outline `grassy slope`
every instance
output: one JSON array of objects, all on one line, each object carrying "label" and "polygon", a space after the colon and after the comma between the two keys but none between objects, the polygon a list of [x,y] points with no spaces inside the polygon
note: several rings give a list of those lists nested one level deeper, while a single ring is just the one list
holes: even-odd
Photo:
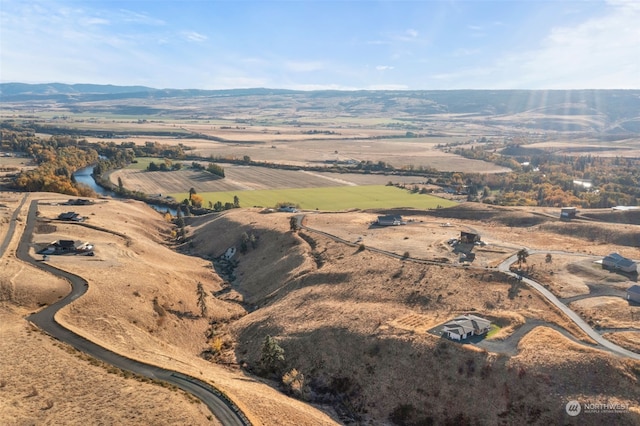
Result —
[{"label": "grassy slope", "polygon": [[[233,202],[233,197],[238,196],[241,207],[251,207],[256,206],[269,207],[275,206],[279,202],[286,202],[298,205],[303,209],[314,209],[334,211],[336,210],[405,207],[421,209],[434,209],[439,207],[448,207],[458,204],[452,201],[424,194],[412,194],[408,191],[393,186],[373,185],[371,186],[351,186],[320,188],[246,191],[199,193],[205,200],[205,206],[210,200],[213,204],[217,201],[226,202]],[[188,198],[188,193],[175,193],[170,195],[179,201]]]},{"label": "grassy slope", "polygon": [[[232,211],[209,223],[203,217],[194,220],[194,246],[199,253],[215,255],[239,241],[242,231],[258,236],[258,245],[243,255],[239,254],[234,291],[257,309],[232,324],[232,333],[237,340],[236,356],[257,370],[261,342],[267,334],[275,336],[285,350],[286,365],[283,371],[293,368],[302,371],[309,386],[308,397],[330,403],[346,417],[360,416],[377,424],[394,418],[397,424],[434,424],[563,423],[569,421],[563,408],[567,400],[620,400],[629,402],[639,397],[637,384],[640,365],[572,344],[552,331],[538,331],[520,345],[520,355],[513,357],[493,354],[392,326],[396,320],[415,314],[435,324],[464,311],[475,311],[495,316],[511,314],[543,319],[554,322],[562,319],[533,292],[523,288],[514,300],[507,297],[510,284],[494,273],[490,279],[471,271],[405,263],[366,251],[361,252],[306,232],[304,239],[287,231],[287,215],[263,215],[247,211]],[[614,423],[631,424],[638,419],[636,413],[613,416],[581,419],[584,424]],[[460,406],[459,400],[488,401],[492,403]],[[544,356],[539,356],[541,346],[547,349]],[[579,373],[598,370],[597,375]]]},{"label": "grassy slope", "polygon": [[[89,281],[89,292],[63,309],[57,316],[58,321],[80,334],[123,355],[180,371],[213,382],[234,399],[255,424],[292,424],[303,425],[334,424],[325,414],[303,403],[285,397],[280,393],[246,376],[236,368],[216,366],[198,356],[208,345],[206,334],[211,322],[223,321],[243,315],[244,311],[238,304],[212,297],[221,287],[221,281],[211,269],[211,263],[199,258],[178,254],[162,244],[172,226],[142,203],[123,200],[109,200],[90,206],[78,207],[91,225],[127,234],[127,238],[73,224],[55,223],[55,230],[45,234],[34,233],[34,242],[49,242],[56,239],[79,239],[96,243],[96,257],[55,256],[49,261],[56,266],[87,277]],[[0,267],[0,282],[5,278],[5,272],[12,272],[6,279],[15,285],[13,301],[21,301],[20,295],[33,290],[33,276],[13,267],[8,271]],[[69,207],[56,205],[69,197],[53,194],[36,194],[33,198],[46,198],[56,203],[42,202],[38,208],[43,218],[55,217]],[[208,317],[200,316],[195,294],[196,282],[202,282],[207,293]],[[63,375],[34,378],[31,371],[26,373],[39,390],[50,386],[49,381],[57,380],[64,385],[70,383]],[[198,425],[205,412],[192,414],[175,404],[166,405],[180,411],[184,422]],[[39,299],[47,301],[51,291],[51,281],[40,280]],[[8,358],[2,361],[10,366],[0,370],[0,393],[2,393],[2,372],[22,368]],[[133,401],[132,411],[143,412],[150,406]],[[152,418],[161,411],[150,408],[148,412],[140,415],[141,419]],[[167,416],[167,422],[153,420],[131,423],[160,424],[171,423]],[[6,343],[20,349],[20,343],[9,339]],[[57,413],[50,418],[59,423],[63,417]],[[29,417],[22,405],[16,412]],[[120,425],[128,422],[113,421]],[[90,414],[88,420],[95,423]]]}]

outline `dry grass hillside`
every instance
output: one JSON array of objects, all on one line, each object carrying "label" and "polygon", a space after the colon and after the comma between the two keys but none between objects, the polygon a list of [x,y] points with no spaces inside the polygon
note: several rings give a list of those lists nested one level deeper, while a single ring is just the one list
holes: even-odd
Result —
[{"label": "dry grass hillside", "polygon": [[[235,254],[230,283],[225,296],[244,303],[250,312],[223,328],[233,342],[234,355],[250,372],[261,373],[260,355],[262,343],[267,335],[274,336],[285,351],[285,360],[276,374],[266,374],[276,387],[284,373],[293,369],[304,374],[304,387],[291,390],[305,400],[333,406],[343,422],[371,424],[472,424],[573,423],[565,412],[565,404],[570,399],[620,401],[634,407],[631,412],[579,418],[580,424],[637,424],[640,414],[634,404],[640,397],[640,363],[627,361],[577,342],[590,342],[582,332],[536,293],[492,269],[454,268],[455,257],[441,265],[427,265],[401,260],[339,242],[310,231],[289,232],[289,214],[246,210],[229,212],[214,219],[202,217],[191,220],[190,243],[184,247],[192,254],[212,258],[222,255],[228,247],[241,244],[243,233],[255,236],[256,246]],[[336,214],[308,214],[304,224],[352,242],[364,241],[364,246],[386,245],[385,249],[402,254],[410,240],[423,259],[445,254],[447,233],[469,228],[478,229],[495,250],[477,251],[477,263],[486,265],[513,254],[524,241],[531,247],[585,251],[585,239],[560,236],[541,228],[547,217],[515,209],[478,208],[474,205],[451,209],[451,217],[437,211],[438,221],[447,216],[450,227],[433,227],[434,217],[414,212],[411,225],[381,229],[368,227],[372,215],[359,212]],[[516,356],[490,352],[472,345],[460,345],[427,333],[428,329],[466,311],[490,318],[503,328],[495,338],[509,346],[509,335],[527,320],[540,325],[512,348]],[[530,223],[518,231],[507,225],[521,217]],[[573,336],[571,340],[550,327],[565,329]],[[593,250],[606,253],[612,246],[603,244]],[[460,404],[460,401],[483,401],[479,404]]]},{"label": "dry grass hillside", "polygon": [[[379,228],[370,226],[376,212],[307,214],[304,224],[353,243],[346,244],[309,230],[290,231],[290,214],[244,209],[186,219],[187,240],[174,247],[175,226],[140,202],[103,200],[91,206],[59,206],[66,198],[50,194],[31,194],[39,203],[40,224],[32,238],[36,248],[60,238],[95,243],[95,256],[51,256],[49,263],[87,278],[90,291],[59,313],[58,320],[78,333],[121,354],[192,375],[215,384],[237,402],[255,424],[312,425],[343,423],[378,424],[638,424],[640,414],[636,403],[640,398],[640,365],[590,347],[590,339],[535,292],[495,270],[496,265],[522,247],[576,251],[581,257],[555,256],[552,263],[544,263],[540,254],[529,261],[553,290],[580,296],[593,276],[585,259],[615,251],[640,259],[637,247],[589,241],[584,235],[564,236],[561,223],[542,212],[467,204],[445,211],[403,212],[410,221],[406,226]],[[21,317],[41,304],[48,304],[65,294],[68,285],[13,259],[17,236],[0,262],[2,344],[0,379],[0,418],[16,418],[22,425],[37,408],[40,421],[54,423],[77,417],[82,404],[106,394],[114,402],[87,412],[83,420],[105,417],[119,424],[209,423],[207,410],[183,394],[112,373],[32,330]],[[489,351],[476,345],[452,343],[428,332],[433,327],[457,315],[472,312],[489,318],[502,329],[488,342],[500,350]],[[585,315],[611,317],[608,324],[628,326],[635,309],[603,296],[574,303]],[[630,405],[629,412],[568,418],[564,410],[567,400],[613,401]],[[461,268],[458,253],[445,241],[469,229],[478,231],[489,245],[472,249],[477,256],[469,268]],[[284,362],[268,373],[260,362],[263,340],[272,335],[284,350]],[[2,199],[0,236],[4,236],[20,197]],[[630,348],[637,348],[637,332],[611,333],[612,339]],[[372,251],[368,247],[435,261],[441,264],[415,263]],[[72,209],[86,218],[85,225],[51,220]],[[207,291],[207,311],[203,316],[196,297],[197,282]],[[16,235],[22,232],[28,202],[18,218]],[[283,375],[296,369],[295,382],[283,386]],[[510,338],[527,325],[532,329],[522,340]],[[231,246],[238,249],[229,262],[220,258]],[[91,381],[76,382],[77,377],[93,377]],[[462,405],[459,401],[483,401]],[[38,374],[43,364],[47,374]]]},{"label": "dry grass hillside", "polygon": [[[235,400],[254,424],[336,424],[330,417],[309,405],[283,395],[231,365],[217,365],[203,359],[201,354],[212,347],[211,324],[230,321],[245,314],[244,308],[235,302],[214,298],[213,294],[223,289],[223,283],[206,260],[177,253],[164,243],[169,240],[173,226],[143,203],[105,200],[90,206],[71,206],[58,205],[67,198],[53,194],[32,194],[31,198],[40,200],[38,209],[41,222],[33,236],[34,249],[58,239],[87,241],[95,244],[95,256],[51,256],[49,262],[55,266],[85,277],[89,283],[89,291],[57,315],[58,321],[81,335],[120,354],[198,377],[214,384]],[[83,382],[77,391],[88,396],[81,400],[72,392],[63,390],[65,386],[74,386],[71,372],[67,382],[65,370],[57,368],[57,362],[65,365],[64,349],[54,353],[46,363],[41,361],[43,355],[35,352],[22,360],[16,355],[3,357],[0,378],[0,391],[12,398],[4,399],[2,418],[29,419],[33,404],[15,403],[28,394],[16,381],[32,384],[42,396],[53,399],[54,407],[70,406],[69,410],[52,409],[41,418],[52,423],[66,422],[66,417],[100,424],[100,410],[78,416],[83,403],[101,396],[100,380]],[[101,366],[94,371],[112,392],[124,394],[122,401],[130,404],[131,408],[121,409],[117,398],[102,407],[102,411],[114,410],[107,417],[115,424],[215,424],[204,405],[196,403],[182,393],[128,379],[117,379]],[[41,304],[47,304],[64,294],[66,285],[12,259],[17,237],[1,261],[9,266],[0,270],[5,307],[9,310],[1,324],[14,327],[1,334],[8,337],[2,344],[12,346],[11,354],[19,349],[26,333],[33,334],[21,317]],[[72,209],[87,218],[84,225],[48,220]],[[196,287],[199,281],[207,293],[207,313],[203,316],[197,304]],[[55,348],[54,342],[40,334],[37,341],[46,348]],[[37,374],[40,365],[46,366],[53,374]],[[28,203],[19,219],[20,224],[24,223]],[[129,397],[133,394],[150,397],[146,400]],[[61,386],[59,393],[44,392],[48,387],[54,390]],[[34,362],[31,368],[23,368],[30,359]],[[32,345],[24,350],[29,353],[36,348]],[[78,368],[76,364],[70,363],[69,369]],[[21,375],[14,375],[11,371],[22,371]],[[22,295],[35,291],[30,298]],[[120,392],[118,386],[130,387]],[[75,353],[66,358],[79,358]],[[90,364],[79,360],[87,368]],[[16,235],[23,231],[20,225]]]}]

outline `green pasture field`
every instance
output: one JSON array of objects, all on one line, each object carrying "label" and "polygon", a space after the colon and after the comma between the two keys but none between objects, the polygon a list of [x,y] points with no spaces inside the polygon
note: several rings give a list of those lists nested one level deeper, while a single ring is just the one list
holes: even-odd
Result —
[{"label": "green pasture field", "polygon": [[164,162],[164,158],[144,157],[134,158],[138,162],[129,164],[126,168],[128,169],[141,170],[146,170],[148,166],[151,162],[154,162],[159,165],[160,163]]},{"label": "green pasture field", "polygon": [[[273,207],[280,202],[285,202],[300,206],[301,209],[335,211],[351,209],[399,208],[403,207],[421,209],[431,209],[454,206],[456,202],[426,194],[411,193],[407,190],[391,186],[373,185],[371,186],[350,186],[315,188],[218,192],[198,193],[203,197],[205,207],[210,202],[232,203],[234,196],[238,196],[241,207]],[[188,198],[188,192],[168,194],[180,201]]]}]

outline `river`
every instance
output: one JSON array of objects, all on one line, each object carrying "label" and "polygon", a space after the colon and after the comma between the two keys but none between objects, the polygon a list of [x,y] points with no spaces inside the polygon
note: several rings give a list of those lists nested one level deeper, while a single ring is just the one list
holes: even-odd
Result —
[{"label": "river", "polygon": [[[76,182],[83,184],[89,187],[100,196],[105,196],[115,198],[123,198],[113,191],[104,188],[97,184],[93,176],[93,171],[95,166],[91,165],[84,168],[80,169],[73,174]],[[147,204],[155,210],[163,214],[168,211],[174,216],[177,216],[177,210],[169,207],[147,202]]]}]

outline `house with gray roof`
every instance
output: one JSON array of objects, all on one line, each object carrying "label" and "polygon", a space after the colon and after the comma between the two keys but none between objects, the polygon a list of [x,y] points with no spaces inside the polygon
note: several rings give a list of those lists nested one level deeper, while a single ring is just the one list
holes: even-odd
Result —
[{"label": "house with gray roof", "polygon": [[407,224],[403,220],[401,216],[397,215],[387,215],[385,216],[378,216],[376,223],[377,225],[382,226],[395,226]]},{"label": "house with gray roof", "polygon": [[481,335],[487,333],[491,325],[491,321],[474,315],[461,315],[443,325],[443,335],[444,335],[453,340],[463,340],[475,335]]},{"label": "house with gray roof", "polygon": [[630,259],[624,257],[617,253],[612,253],[602,259],[602,264],[603,268],[609,268],[607,269],[617,270],[628,273],[637,273],[637,263]]},{"label": "house with gray roof", "polygon": [[634,285],[627,289],[626,295],[626,299],[629,301],[634,302],[640,304],[640,285]]}]

